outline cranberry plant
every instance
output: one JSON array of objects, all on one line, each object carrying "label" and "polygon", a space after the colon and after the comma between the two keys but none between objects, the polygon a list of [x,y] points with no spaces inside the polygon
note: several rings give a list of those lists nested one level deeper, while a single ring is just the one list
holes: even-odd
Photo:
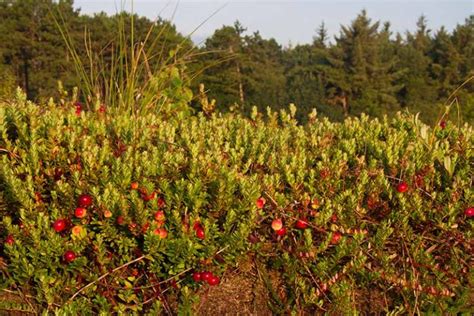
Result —
[{"label": "cranberry plant", "polygon": [[[298,125],[294,118],[296,108],[291,105],[288,112],[262,114],[254,111],[249,119],[239,114],[193,113],[188,105],[193,95],[176,79],[161,103],[132,112],[98,103],[85,107],[71,99],[37,105],[27,101],[21,92],[13,102],[0,104],[0,257],[0,288],[6,293],[19,296],[19,301],[0,301],[0,308],[69,313],[156,313],[171,310],[167,298],[168,293],[182,294],[181,302],[193,301],[191,292],[202,286],[219,286],[225,271],[250,252],[256,253],[260,265],[278,272],[282,286],[279,292],[266,282],[273,299],[269,303],[275,313],[300,312],[323,313],[366,312],[375,301],[380,312],[459,313],[472,311],[473,265],[473,130],[469,125],[458,127],[451,124],[430,128],[411,115],[403,114],[381,120],[365,117],[348,119],[343,123],[332,123],[313,114],[307,125]],[[179,74],[173,70],[169,75],[178,78]]]}]

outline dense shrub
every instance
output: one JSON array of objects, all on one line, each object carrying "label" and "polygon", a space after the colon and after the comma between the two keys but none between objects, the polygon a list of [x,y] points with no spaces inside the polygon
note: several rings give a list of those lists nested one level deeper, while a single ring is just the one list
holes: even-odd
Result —
[{"label": "dense shrub", "polygon": [[[307,125],[298,125],[294,119],[295,107],[288,112],[262,114],[254,112],[250,119],[236,114],[191,115],[151,108],[134,115],[98,104],[87,110],[70,102],[35,105],[20,94],[14,102],[0,104],[0,175],[1,289],[10,295],[19,294],[22,301],[0,301],[0,308],[88,314],[102,312],[157,312],[166,307],[161,304],[163,296],[173,291],[182,295],[181,305],[192,304],[192,290],[200,286],[192,277],[192,271],[209,271],[218,276],[249,252],[256,253],[258,261],[280,274],[284,294],[280,295],[267,283],[273,299],[269,303],[275,313],[302,312],[340,314],[355,311],[456,313],[472,311],[473,280],[472,263],[473,222],[464,212],[474,202],[472,165],[474,161],[472,126],[457,127],[448,122],[446,127],[429,128],[413,116],[402,114],[381,120],[372,120],[365,116],[335,123],[312,116]],[[275,219],[281,219],[284,230],[275,232],[271,227]]]}]

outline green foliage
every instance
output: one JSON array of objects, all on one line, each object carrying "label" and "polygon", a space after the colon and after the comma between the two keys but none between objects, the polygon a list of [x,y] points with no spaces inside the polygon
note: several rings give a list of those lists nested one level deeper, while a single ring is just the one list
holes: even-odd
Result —
[{"label": "green foliage", "polygon": [[[79,10],[74,9],[72,0],[53,1],[49,0],[29,0],[25,1],[9,0],[0,2],[0,40],[3,44],[0,48],[1,63],[16,77],[15,84],[23,88],[29,99],[36,100],[47,99],[52,96],[57,96],[57,82],[61,81],[67,91],[76,86],[88,87],[89,92],[84,89],[82,99],[87,100],[99,93],[105,101],[110,104],[111,90],[117,86],[123,91],[126,86],[124,82],[131,75],[145,77],[149,72],[154,73],[160,71],[163,65],[169,65],[169,54],[179,46],[179,50],[186,53],[191,47],[190,41],[179,35],[173,25],[161,19],[154,21],[125,12],[111,16],[101,13],[93,16],[81,15]],[[140,57],[140,68],[129,61],[137,59],[129,55],[133,49]],[[78,73],[71,72],[80,61],[81,69]],[[1,86],[11,83],[2,76]],[[142,43],[145,47],[132,46],[137,43]],[[114,91],[115,98],[119,94]]]},{"label": "green foliage", "polygon": [[[363,10],[348,26],[343,26],[334,43],[328,42],[324,24],[319,28],[312,44],[304,44],[282,49],[271,39],[262,39],[257,32],[250,36],[245,34],[245,29],[238,23],[234,26],[225,26],[218,30],[206,41],[198,68],[203,74],[196,79],[196,85],[204,83],[210,95],[217,100],[219,109],[224,110],[234,109],[236,103],[248,110],[255,105],[265,108],[269,103],[274,110],[284,109],[289,102],[299,106],[298,120],[305,123],[307,114],[315,107],[320,114],[334,121],[340,121],[347,115],[360,116],[362,112],[380,118],[384,115],[392,115],[404,108],[423,113],[423,119],[431,125],[437,123],[440,107],[457,88],[471,78],[455,96],[463,105],[463,120],[472,124],[471,104],[465,101],[473,95],[472,68],[473,17],[466,19],[465,23],[456,27],[450,35],[443,27],[432,36],[424,16],[418,20],[416,33],[392,34],[389,23],[373,22]],[[341,97],[346,99],[347,109],[342,108]]]},{"label": "green foliage", "polygon": [[[5,76],[0,107],[0,291],[11,299],[0,299],[0,310],[63,314],[191,314],[199,301],[192,271],[210,271],[219,276],[251,252],[256,254],[257,266],[270,297],[269,307],[276,313],[411,313],[452,314],[472,312],[472,245],[474,223],[463,212],[474,203],[472,187],[473,127],[447,118],[464,104],[463,118],[470,120],[473,100],[469,81],[449,99],[450,105],[444,109],[446,126],[428,127],[417,116],[396,112],[404,102],[423,102],[423,93],[435,88],[429,98],[446,97],[465,73],[464,63],[471,50],[462,44],[470,35],[469,20],[451,36],[441,29],[432,39],[422,17],[416,34],[392,42],[388,24],[371,23],[364,12],[348,27],[344,27],[334,46],[327,46],[324,25],[312,44],[283,51],[274,40],[265,40],[257,33],[247,37],[241,24],[223,28],[205,43],[219,54],[217,74],[206,67],[215,65],[215,59],[201,59],[207,91],[201,85],[199,99],[204,112],[194,113],[185,63],[193,48],[164,21],[157,29],[145,19],[124,13],[110,18],[103,14],[92,17],[79,16],[69,1],[58,1],[58,34],[68,45],[64,67],[73,63],[83,84],[69,95],[59,83],[59,94],[38,103],[30,102],[31,94],[41,95],[40,88],[29,88],[29,63],[38,59],[54,68],[41,52],[47,50],[35,36],[50,36],[51,21],[42,28],[31,27],[33,37],[19,29],[18,40],[28,43],[28,55],[17,51],[14,44],[1,51],[5,62],[0,71],[6,75],[20,71],[12,65],[24,63],[22,80],[28,93],[12,94],[11,77]],[[52,13],[50,1],[43,1],[36,9],[31,1],[10,1],[0,6],[8,36],[8,14],[20,18],[22,10],[41,19]],[[310,107],[278,106],[291,99],[311,100],[324,115],[340,120],[344,114],[359,114],[334,124],[314,110],[305,122]],[[76,17],[91,27],[85,47],[77,46]],[[345,95],[352,107],[336,114],[328,99]],[[86,194],[93,198],[83,218],[75,214],[79,196]],[[273,219],[282,219],[285,231],[278,234],[271,229]],[[397,56],[414,57],[419,63],[411,69]],[[230,103],[243,105],[243,111],[224,113]],[[120,29],[109,45],[101,45],[113,29]],[[278,276],[281,289],[276,289],[268,271]],[[396,190],[402,180],[409,186],[405,193]],[[268,107],[266,117],[261,111],[271,101],[278,111]],[[77,106],[79,92],[88,106]],[[209,101],[207,93],[224,101]],[[369,119],[364,111],[380,117]]]},{"label": "green foliage", "polygon": [[[110,106],[130,104],[139,94],[141,102],[150,103],[159,89],[149,78],[161,72],[163,67],[178,62],[187,65],[190,77],[181,76],[197,92],[203,83],[209,97],[216,100],[215,108],[225,111],[242,108],[248,115],[254,105],[263,113],[268,105],[277,112],[291,103],[298,105],[297,119],[303,123],[314,107],[320,114],[334,121],[342,121],[346,115],[360,116],[363,112],[380,118],[384,115],[392,115],[403,108],[409,108],[411,112],[422,112],[425,123],[436,124],[440,108],[460,85],[473,76],[474,42],[473,15],[448,33],[443,27],[435,32],[429,29],[427,19],[421,15],[414,33],[392,34],[389,22],[372,21],[363,10],[349,25],[343,26],[333,42],[329,41],[324,23],[318,28],[312,44],[301,44],[284,48],[273,39],[265,39],[257,32],[248,35],[245,27],[238,22],[231,26],[224,26],[207,39],[203,47],[194,47],[189,39],[179,34],[170,22],[159,18],[155,21],[123,11],[112,16],[102,13],[84,15],[74,9],[72,0],[54,1],[50,0],[32,1],[9,0],[0,2],[0,41],[4,43],[0,49],[0,96],[12,96],[12,89],[20,85],[30,99],[42,103],[52,97],[58,97],[57,81],[68,91],[75,86],[81,86],[80,100],[94,104],[99,94],[102,102]],[[472,124],[474,120],[471,100],[473,95],[473,79],[454,95],[462,106],[462,120]],[[345,98],[347,109],[342,108],[341,98]],[[148,83],[144,85],[132,85],[133,81]],[[75,66],[77,71],[70,73]]]},{"label": "green foliage", "polygon": [[[368,290],[385,298],[377,308],[386,313],[402,306],[409,312],[415,303],[420,311],[439,313],[467,311],[466,302],[472,283],[469,267],[473,222],[464,217],[463,210],[474,202],[472,187],[473,132],[470,126],[431,129],[412,116],[400,114],[391,119],[349,118],[342,124],[315,117],[307,125],[298,125],[295,119],[296,108],[269,114],[268,122],[256,111],[251,120],[239,114],[179,115],[179,111],[159,111],[161,102],[132,119],[127,112],[115,110],[105,112],[86,110],[77,115],[71,102],[37,105],[30,102],[20,92],[15,101],[0,105],[0,149],[1,227],[3,244],[0,255],[4,265],[0,274],[2,290],[19,289],[31,305],[17,306],[12,302],[2,303],[1,308],[71,313],[80,310],[85,313],[145,313],[170,308],[165,297],[182,291],[180,313],[189,314],[196,299],[190,290],[195,287],[190,271],[209,270],[219,275],[252,249],[260,254],[260,263],[281,272],[287,295],[282,298],[275,292],[272,305],[275,310],[321,312],[364,311]],[[77,197],[85,192],[94,198],[83,219],[74,217]],[[276,237],[269,226],[273,218],[282,218],[288,231],[284,237]],[[59,218],[67,219],[67,229],[60,233],[53,230],[52,223]],[[179,96],[183,89],[169,93],[169,99],[187,104],[191,99]],[[197,239],[193,227],[199,221],[205,230],[205,239]],[[409,192],[397,193],[396,187],[400,178],[409,183]],[[305,218],[310,227],[303,230],[293,228],[298,218]],[[66,250],[73,250],[78,258],[67,264],[63,257]],[[255,202],[261,195],[267,200],[262,210],[258,209]],[[165,221],[157,221],[154,217],[157,210],[164,210]],[[158,229],[165,229],[167,237],[157,235]],[[138,191],[130,187],[133,181],[139,184]],[[8,235],[14,238],[12,245],[6,242]],[[157,295],[158,288],[168,294]],[[248,241],[261,240],[253,245]]]}]

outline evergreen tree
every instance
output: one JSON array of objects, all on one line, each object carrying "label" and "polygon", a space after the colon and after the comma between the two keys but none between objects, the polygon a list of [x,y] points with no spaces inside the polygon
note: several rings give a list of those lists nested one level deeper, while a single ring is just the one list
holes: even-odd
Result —
[{"label": "evergreen tree", "polygon": [[67,23],[74,23],[79,12],[73,9],[71,0],[63,0],[56,2],[49,0],[28,0],[20,1],[10,0],[0,2],[0,40],[3,44],[2,53],[5,63],[11,67],[20,85],[26,92],[29,98],[34,98],[39,95],[52,96],[57,89],[57,81],[68,78],[72,66],[67,60],[62,38],[51,14],[59,10]]},{"label": "evergreen tree", "polygon": [[238,21],[232,26],[224,26],[214,32],[213,36],[207,39],[205,44],[204,51],[209,53],[203,55],[203,62],[204,72],[198,79],[199,82],[204,82],[210,96],[218,100],[217,108],[226,109],[231,105],[237,103],[242,105],[245,101],[245,95],[243,89],[242,66],[243,39],[242,35],[245,30]]},{"label": "evergreen tree", "polygon": [[443,98],[447,97],[461,84],[463,79],[460,75],[460,65],[462,60],[460,55],[453,43],[450,36],[443,26],[435,35],[433,39],[432,48],[430,51],[432,77],[437,83],[439,93],[438,97]]},{"label": "evergreen tree", "polygon": [[325,49],[317,44],[315,45],[298,45],[293,49],[285,51],[286,63],[287,90],[289,102],[296,104],[300,110],[299,113],[304,116],[311,111],[312,108],[317,108],[322,111],[324,115],[329,113],[323,108],[321,110],[320,106],[323,102],[325,94],[324,90],[325,86],[324,78],[324,74],[320,67],[325,64]]},{"label": "evergreen tree", "polygon": [[330,49],[328,60],[329,66],[325,67],[325,71],[328,84],[329,98],[347,98],[352,105],[353,114],[364,112],[374,115],[379,115],[388,109],[392,110],[397,108],[396,93],[401,87],[395,83],[402,73],[395,69],[396,59],[393,54],[386,54],[387,50],[391,50],[388,27],[379,34],[379,22],[372,23],[363,10],[360,15],[347,27],[343,25],[340,35],[336,39],[336,45]]},{"label": "evergreen tree", "polygon": [[244,41],[242,65],[242,71],[243,87],[246,97],[246,104],[251,106],[256,105],[263,110],[268,106],[278,107],[283,106],[286,101],[286,81],[282,59],[283,55],[281,47],[274,39],[267,40],[263,39],[259,33],[255,32],[253,35],[244,37]]},{"label": "evergreen tree", "polygon": [[[466,79],[470,76],[474,75],[474,15],[472,15],[466,19],[464,24],[458,25],[454,30],[452,36],[452,42],[457,51],[459,52],[460,56],[459,68],[461,77]],[[469,91],[474,92],[474,89]]]},{"label": "evergreen tree", "polygon": [[317,34],[314,38],[313,36],[313,46],[323,49],[327,47],[328,35],[328,33],[324,22],[322,22],[317,30]]},{"label": "evergreen tree", "polygon": [[451,40],[456,50],[459,54],[459,60],[458,69],[460,78],[462,82],[468,81],[459,92],[461,107],[461,114],[464,120],[474,125],[474,81],[472,78],[474,75],[474,15],[472,15],[464,21],[466,23],[457,26],[452,33]]},{"label": "evergreen tree", "polygon": [[409,107],[415,111],[421,111],[425,116],[433,116],[437,114],[437,110],[434,108],[437,97],[436,87],[429,74],[429,69],[431,60],[427,54],[431,46],[431,39],[429,35],[430,30],[428,30],[425,17],[421,16],[417,23],[417,31],[413,34],[407,32],[405,41],[400,40],[397,46],[397,54],[399,57],[398,69],[406,70],[400,80],[405,86],[398,92],[398,98],[401,105]]}]

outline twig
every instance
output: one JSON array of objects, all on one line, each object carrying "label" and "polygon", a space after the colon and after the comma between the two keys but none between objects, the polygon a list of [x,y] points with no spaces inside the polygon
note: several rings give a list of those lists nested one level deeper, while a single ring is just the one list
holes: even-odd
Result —
[{"label": "twig", "polygon": [[[158,297],[151,297],[151,298],[143,302],[142,305],[144,305],[148,304],[153,301],[153,300],[157,298]],[[161,294],[163,294],[167,292],[171,287],[168,287],[162,291],[161,290]],[[180,280],[175,283],[179,284],[184,281],[182,280]],[[159,293],[158,295],[160,295]],[[172,313],[171,314],[172,316]]]},{"label": "twig", "polygon": [[[419,190],[428,196],[432,199],[433,199],[432,195],[431,195],[426,191],[419,187],[417,187],[415,188]],[[400,178],[394,177],[393,176],[385,175],[385,177],[391,179],[396,180],[402,182],[400,181],[404,181]]]},{"label": "twig", "polygon": [[142,260],[145,259],[146,256],[144,255],[124,264],[116,268],[111,271],[104,274],[97,279],[81,288],[73,295],[67,300],[70,301],[71,301],[82,292],[93,285],[106,277],[111,274],[117,271],[134,263]]},{"label": "twig", "polygon": [[[303,264],[310,276],[314,283],[322,294],[324,295],[329,302],[331,302],[331,301],[327,295],[326,295],[325,291],[323,291],[316,280],[314,276],[311,272],[308,266],[303,262]],[[325,311],[328,311],[322,307],[319,307]]]},{"label": "twig", "polygon": [[[17,295],[23,298],[30,306],[34,311],[35,309],[32,305],[32,303],[25,299],[28,298],[36,300],[37,302],[41,302],[38,298],[30,295],[24,294],[23,293],[19,291],[17,292],[6,289],[2,289],[2,291],[13,295]],[[57,307],[61,307],[60,305],[55,303],[50,303],[54,306]],[[45,302],[44,300],[43,302]]]},{"label": "twig", "polygon": [[0,308],[0,310],[14,313],[23,313],[32,314],[36,315],[38,313],[26,310],[16,309]]},{"label": "twig", "polygon": [[10,150],[4,148],[0,148],[0,151],[3,152],[7,153],[9,155],[14,158],[19,159],[20,157],[20,156],[16,154],[11,151],[8,151]]},{"label": "twig", "polygon": [[[165,280],[161,281],[160,282],[145,286],[131,288],[134,289],[141,289],[154,288],[155,286],[167,283],[175,278],[180,276],[192,270],[192,268],[189,268]],[[225,247],[216,252],[215,256],[221,253],[226,250],[229,246],[225,246]]]},{"label": "twig", "polygon": [[[327,233],[328,231],[322,228],[316,226],[307,221],[306,220],[307,225],[318,231],[323,233]],[[284,210],[283,208],[279,206],[277,202],[265,191],[263,193],[271,200],[273,204],[279,208],[279,209]],[[289,218],[290,219],[297,220],[299,219],[285,213],[282,213],[283,217]]]}]

